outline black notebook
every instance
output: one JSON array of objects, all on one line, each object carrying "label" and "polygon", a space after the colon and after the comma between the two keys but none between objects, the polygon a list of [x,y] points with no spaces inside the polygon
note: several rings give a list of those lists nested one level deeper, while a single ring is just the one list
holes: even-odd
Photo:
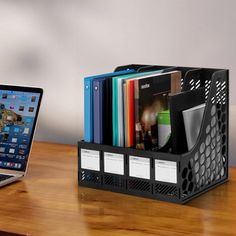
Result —
[{"label": "black notebook", "polygon": [[176,154],[179,154],[187,152],[188,150],[187,142],[186,138],[184,122],[183,118],[182,111],[199,105],[204,103],[205,101],[205,90],[204,88],[200,88],[194,90],[182,92],[178,94],[171,96],[170,95],[169,106],[170,110],[171,126],[172,148],[172,152]]}]

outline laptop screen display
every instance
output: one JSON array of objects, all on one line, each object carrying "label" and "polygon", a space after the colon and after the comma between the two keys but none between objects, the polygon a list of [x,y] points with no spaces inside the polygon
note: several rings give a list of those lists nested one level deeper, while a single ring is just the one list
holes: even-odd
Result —
[{"label": "laptop screen display", "polygon": [[19,91],[0,90],[0,168],[8,169],[18,171],[24,171],[26,168],[28,158],[33,134],[39,106],[40,100],[40,93]]}]

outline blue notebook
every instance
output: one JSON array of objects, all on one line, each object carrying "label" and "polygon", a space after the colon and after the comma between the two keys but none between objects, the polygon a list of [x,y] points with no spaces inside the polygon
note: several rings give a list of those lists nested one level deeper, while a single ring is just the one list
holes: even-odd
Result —
[{"label": "blue notebook", "polygon": [[124,70],[111,73],[104,74],[93,76],[85,77],[84,80],[84,141],[87,142],[94,142],[94,124],[93,105],[93,80],[96,79],[109,77],[113,76],[126,74],[135,72],[135,70],[131,69],[127,69],[129,70]]},{"label": "blue notebook", "polygon": [[104,92],[106,90],[107,84],[106,78],[102,78],[104,79],[95,79],[93,82],[93,107],[94,121],[93,119],[94,129],[93,131],[94,135],[94,143],[104,143],[104,137],[103,133],[104,127],[104,118],[103,118],[105,110],[105,102],[106,100]]}]

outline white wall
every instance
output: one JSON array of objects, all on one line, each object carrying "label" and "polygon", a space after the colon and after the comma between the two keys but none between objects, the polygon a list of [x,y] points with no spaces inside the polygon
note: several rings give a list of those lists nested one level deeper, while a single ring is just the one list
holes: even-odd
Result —
[{"label": "white wall", "polygon": [[236,94],[234,90],[236,83],[233,79],[236,75],[236,16],[235,12],[236,6],[236,1],[232,0],[225,1],[221,0],[122,0],[80,0],[76,1],[64,0],[53,1],[37,0],[12,0],[6,1],[0,0],[0,83],[18,84],[44,87],[45,92],[36,139],[66,143],[74,143],[83,136],[83,76],[111,71],[117,65],[133,63],[161,64],[229,68],[231,79],[231,104],[236,104]]}]

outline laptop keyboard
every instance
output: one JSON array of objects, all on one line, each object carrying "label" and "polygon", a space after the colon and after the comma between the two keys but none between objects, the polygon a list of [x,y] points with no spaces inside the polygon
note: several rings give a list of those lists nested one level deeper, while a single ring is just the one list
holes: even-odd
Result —
[{"label": "laptop keyboard", "polygon": [[15,176],[9,175],[4,175],[0,174],[0,182],[4,181],[10,178],[14,177]]}]

